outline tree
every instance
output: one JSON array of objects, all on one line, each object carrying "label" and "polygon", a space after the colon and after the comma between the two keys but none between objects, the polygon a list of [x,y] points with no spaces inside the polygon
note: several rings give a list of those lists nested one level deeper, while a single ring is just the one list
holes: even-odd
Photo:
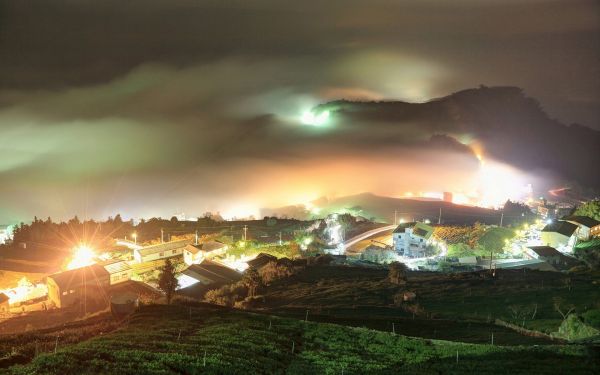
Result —
[{"label": "tree", "polygon": [[256,269],[250,267],[245,273],[242,282],[248,289],[248,297],[254,297],[258,289],[262,283],[262,279]]},{"label": "tree", "polygon": [[505,240],[513,238],[515,234],[513,230],[506,228],[497,227],[495,228],[490,228],[483,234],[479,240],[479,245],[487,252],[501,253],[505,244]]},{"label": "tree", "polygon": [[391,283],[398,285],[402,285],[406,283],[408,267],[404,264],[400,262],[391,262],[389,268],[388,277]]},{"label": "tree", "polygon": [[600,220],[600,200],[596,199],[585,203],[578,207],[575,211],[574,215],[583,216],[587,216],[592,218],[596,220]]},{"label": "tree", "polygon": [[166,259],[164,266],[161,269],[158,284],[160,290],[164,292],[168,303],[169,305],[173,296],[178,285],[178,281],[175,276],[175,269],[170,260]]}]

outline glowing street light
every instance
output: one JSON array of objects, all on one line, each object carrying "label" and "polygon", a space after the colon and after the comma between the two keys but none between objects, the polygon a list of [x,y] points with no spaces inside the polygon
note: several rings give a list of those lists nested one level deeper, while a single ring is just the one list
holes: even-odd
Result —
[{"label": "glowing street light", "polygon": [[137,233],[135,232],[133,233],[132,234],[132,238],[134,239],[134,243],[137,244]]},{"label": "glowing street light", "polygon": [[67,266],[67,269],[70,270],[87,266],[94,264],[95,262],[96,255],[93,249],[86,245],[82,244],[77,247],[74,250],[73,256],[71,260]]}]

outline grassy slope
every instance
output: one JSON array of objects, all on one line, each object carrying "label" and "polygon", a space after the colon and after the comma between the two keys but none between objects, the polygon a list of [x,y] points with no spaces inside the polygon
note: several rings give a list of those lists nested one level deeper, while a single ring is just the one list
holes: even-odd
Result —
[{"label": "grassy slope", "polygon": [[[581,346],[507,347],[453,343],[415,339],[371,330],[267,316],[202,306],[189,307],[156,305],[142,308],[125,327],[112,333],[61,349],[57,354],[39,355],[30,365],[13,367],[6,372],[17,374],[46,373],[110,373],[129,374],[150,373],[155,374],[178,373],[239,374],[340,374],[371,374],[411,373],[428,374],[459,374],[470,373],[503,374],[556,373],[591,374],[599,370],[598,364],[592,361],[587,349]],[[458,364],[455,356],[459,352]]]},{"label": "grassy slope", "polygon": [[[564,282],[567,276],[559,273],[512,270],[498,270],[496,279],[488,277],[483,279],[477,274],[460,274],[448,275],[419,272],[411,273],[407,286],[399,288],[385,281],[388,270],[338,266],[316,266],[308,268],[294,277],[275,283],[264,290],[266,307],[269,311],[302,316],[308,308],[311,314],[327,316],[332,321],[387,330],[391,330],[390,320],[395,319],[412,318],[412,316],[392,304],[392,296],[399,290],[416,291],[418,303],[425,311],[417,328],[407,323],[401,333],[423,337],[453,339],[472,342],[482,342],[481,338],[489,339],[490,327],[483,324],[497,318],[549,333],[557,330],[563,318],[554,310],[554,298],[563,299],[563,306],[574,305],[578,314],[592,308],[599,308],[600,292],[597,283],[600,279],[598,275],[571,276],[571,290]],[[480,323],[443,323],[447,331],[445,336],[434,321],[426,322],[432,316],[437,319],[466,320]],[[515,306],[528,311],[526,320],[514,318],[509,306]],[[508,335],[506,343],[526,343],[528,339],[518,335],[515,342]],[[537,307],[535,319],[531,319],[535,303]],[[422,334],[415,334],[411,328],[417,329]]]}]

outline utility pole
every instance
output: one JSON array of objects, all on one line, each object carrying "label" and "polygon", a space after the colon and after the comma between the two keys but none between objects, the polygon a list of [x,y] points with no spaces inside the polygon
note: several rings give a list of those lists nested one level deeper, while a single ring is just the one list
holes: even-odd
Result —
[{"label": "utility pole", "polygon": [[243,240],[246,241],[247,239],[247,225],[244,225],[243,231],[244,229],[244,235]]},{"label": "utility pole", "polygon": [[164,243],[164,230],[165,229],[161,228],[161,243]]},{"label": "utility pole", "polygon": [[195,245],[198,245],[198,230],[196,230],[195,233]]},{"label": "utility pole", "polygon": [[503,227],[503,218],[504,214],[502,211],[500,221],[500,227]]},{"label": "utility pole", "polygon": [[441,224],[442,214],[442,208],[440,207],[439,211],[438,224]]},{"label": "utility pole", "polygon": [[394,210],[394,225],[397,225],[397,210]]}]

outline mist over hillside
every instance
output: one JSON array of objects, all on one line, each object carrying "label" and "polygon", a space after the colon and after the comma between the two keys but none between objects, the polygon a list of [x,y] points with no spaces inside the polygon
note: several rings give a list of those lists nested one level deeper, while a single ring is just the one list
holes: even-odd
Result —
[{"label": "mist over hillside", "polygon": [[[317,217],[323,217],[329,214],[345,212],[360,216],[376,221],[393,223],[395,215],[397,219],[402,221],[429,220],[433,223],[440,222],[444,224],[469,225],[479,222],[485,224],[496,225],[500,223],[502,212],[498,210],[450,203],[435,199],[410,199],[379,196],[371,193],[363,193],[354,195],[335,198],[331,199],[321,198],[313,202],[314,206],[318,209],[312,211],[301,205],[294,205],[272,209],[268,209],[261,211],[266,215],[280,215],[301,219],[307,219]],[[506,212],[502,219],[504,224],[510,224],[514,221],[519,221],[523,219],[520,215],[512,215]]]},{"label": "mist over hillside", "polygon": [[[539,171],[557,175],[567,181],[596,189],[600,188],[600,174],[596,173],[600,164],[600,132],[578,124],[565,125],[549,117],[536,99],[527,96],[520,87],[482,87],[469,89],[423,103],[409,103],[398,101],[360,102],[341,100],[320,105],[315,111],[329,110],[347,127],[368,125],[373,131],[381,133],[383,129],[402,129],[402,142],[409,138],[441,148],[449,148],[455,151],[474,152],[468,145],[476,145],[487,156],[527,171]],[[396,133],[390,131],[387,140],[391,145],[398,141]]]}]

